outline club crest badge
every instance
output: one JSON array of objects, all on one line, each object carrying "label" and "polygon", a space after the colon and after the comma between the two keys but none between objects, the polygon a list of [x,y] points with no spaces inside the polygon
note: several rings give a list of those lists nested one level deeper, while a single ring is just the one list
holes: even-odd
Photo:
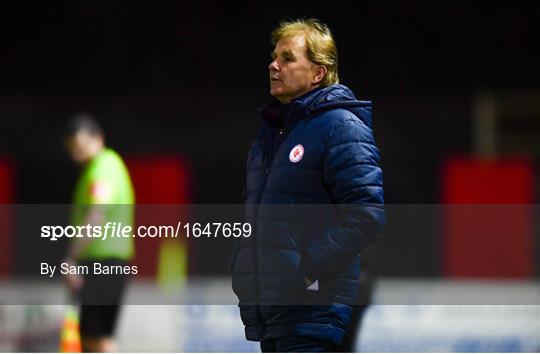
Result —
[{"label": "club crest badge", "polygon": [[301,144],[297,144],[299,145],[294,146],[290,152],[289,156],[289,160],[294,163],[296,163],[300,161],[303,157],[304,153],[304,148]]}]

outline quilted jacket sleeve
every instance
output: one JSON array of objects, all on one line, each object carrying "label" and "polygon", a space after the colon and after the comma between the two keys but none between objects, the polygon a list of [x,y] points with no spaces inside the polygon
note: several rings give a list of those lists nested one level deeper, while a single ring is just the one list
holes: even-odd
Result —
[{"label": "quilted jacket sleeve", "polygon": [[304,256],[307,263],[311,263],[318,278],[325,279],[330,278],[349,263],[365,248],[381,236],[385,220],[383,195],[382,172],[379,166],[379,153],[374,140],[372,130],[349,112],[340,118],[330,133],[327,140],[323,156],[324,170],[324,182],[338,208],[338,223],[324,232],[323,236],[309,245]]}]

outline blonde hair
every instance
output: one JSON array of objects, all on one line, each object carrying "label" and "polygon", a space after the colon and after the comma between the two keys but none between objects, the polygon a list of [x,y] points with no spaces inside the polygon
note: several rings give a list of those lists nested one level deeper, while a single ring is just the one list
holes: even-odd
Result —
[{"label": "blonde hair", "polygon": [[309,19],[299,19],[291,21],[287,21],[281,22],[271,35],[271,43],[275,46],[279,40],[292,37],[299,34],[304,35],[306,42],[308,58],[314,63],[320,65],[324,65],[327,69],[327,73],[321,82],[321,85],[326,86],[339,83],[338,70],[338,57],[337,48],[331,31],[327,26],[316,19],[311,18]]}]

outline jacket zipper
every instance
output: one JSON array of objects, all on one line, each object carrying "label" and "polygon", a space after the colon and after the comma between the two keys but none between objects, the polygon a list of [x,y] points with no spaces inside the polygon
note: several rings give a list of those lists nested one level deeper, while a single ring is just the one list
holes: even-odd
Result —
[{"label": "jacket zipper", "polygon": [[[262,144],[265,155],[266,164],[265,175],[265,179],[263,187],[263,192],[260,199],[258,201],[257,220],[259,214],[259,210],[262,198],[262,195],[266,189],[266,187],[273,162],[269,158],[269,148],[273,148],[273,156],[275,161],[277,152],[283,141],[287,131],[288,125],[290,125],[290,119],[288,124],[282,127],[279,132],[276,142],[274,147],[268,147],[263,138]],[[257,248],[258,239],[256,239],[256,243],[254,249],[255,261],[256,301],[257,299],[256,309],[256,313],[258,318],[258,322],[262,324],[262,315],[260,311],[260,289],[258,275],[258,246]]]}]

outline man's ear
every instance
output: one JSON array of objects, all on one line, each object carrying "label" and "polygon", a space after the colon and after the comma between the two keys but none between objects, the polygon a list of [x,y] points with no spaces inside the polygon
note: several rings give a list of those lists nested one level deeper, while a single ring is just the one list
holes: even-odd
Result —
[{"label": "man's ear", "polygon": [[312,85],[317,85],[321,83],[321,82],[325,77],[328,71],[325,65],[318,65],[315,74],[312,80]]}]

